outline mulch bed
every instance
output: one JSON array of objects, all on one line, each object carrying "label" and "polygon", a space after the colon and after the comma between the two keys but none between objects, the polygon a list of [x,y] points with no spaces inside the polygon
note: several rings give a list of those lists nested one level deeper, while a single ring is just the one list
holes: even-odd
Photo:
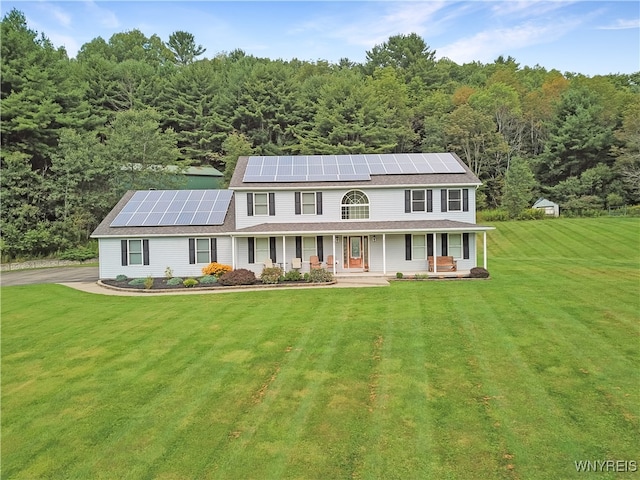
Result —
[{"label": "mulch bed", "polygon": [[181,283],[177,285],[167,285],[167,278],[153,278],[153,285],[151,289],[146,289],[144,285],[129,285],[130,279],[122,281],[118,281],[114,279],[105,279],[101,280],[101,283],[107,286],[118,288],[136,290],[183,290],[188,289],[192,290],[219,289],[258,286],[267,286],[271,287],[278,286],[283,286],[312,285],[304,281],[291,281],[275,284],[263,284],[259,279],[251,285],[226,286],[215,283],[211,284],[204,284],[198,283],[197,285],[190,287],[186,287]]}]

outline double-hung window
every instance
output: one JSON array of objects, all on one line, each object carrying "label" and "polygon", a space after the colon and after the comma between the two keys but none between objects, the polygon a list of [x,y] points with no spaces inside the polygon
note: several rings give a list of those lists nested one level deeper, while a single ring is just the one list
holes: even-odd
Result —
[{"label": "double-hung window", "polygon": [[294,192],[295,204],[295,215],[322,215],[322,192]]},{"label": "double-hung window", "polygon": [[149,265],[149,240],[147,239],[142,240],[138,239],[133,239],[129,240],[121,240],[121,266],[134,265]]},{"label": "double-hung window", "polygon": [[426,251],[426,235],[412,235],[412,260],[423,260],[427,258]]},{"label": "double-hung window", "polygon": [[448,189],[448,211],[462,211],[462,193],[460,189]]},{"label": "double-hung window", "polygon": [[268,208],[268,193],[254,193],[254,215],[258,216],[262,215],[266,216],[269,213]]},{"label": "double-hung window", "polygon": [[463,258],[462,243],[462,234],[448,234],[448,255],[457,258]]},{"label": "double-hung window", "polygon": [[441,189],[441,211],[444,212],[450,211],[451,212],[469,211],[469,189],[463,188],[465,189]]},{"label": "double-hung window", "polygon": [[270,258],[270,245],[268,237],[256,237],[255,240],[255,258],[257,262],[263,262]]},{"label": "double-hung window", "polygon": [[217,262],[217,238],[189,238],[189,264],[207,264],[213,262]]},{"label": "double-hung window", "polygon": [[423,190],[405,190],[405,213],[420,212],[433,212],[433,197],[431,189]]},{"label": "double-hung window", "polygon": [[317,242],[316,237],[302,237],[302,258],[307,259],[311,256],[317,255],[316,245],[317,247]]}]

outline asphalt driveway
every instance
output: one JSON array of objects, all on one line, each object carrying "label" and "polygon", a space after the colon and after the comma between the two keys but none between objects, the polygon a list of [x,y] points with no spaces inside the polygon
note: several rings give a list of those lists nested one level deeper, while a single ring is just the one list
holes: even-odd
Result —
[{"label": "asphalt driveway", "polygon": [[73,267],[55,267],[36,269],[6,271],[0,273],[0,286],[11,286],[45,283],[96,282],[99,276],[99,270],[97,266],[75,266]]}]

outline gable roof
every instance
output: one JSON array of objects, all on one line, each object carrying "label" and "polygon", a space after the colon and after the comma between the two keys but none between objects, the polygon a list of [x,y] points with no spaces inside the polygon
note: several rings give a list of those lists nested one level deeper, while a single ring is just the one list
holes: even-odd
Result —
[{"label": "gable roof", "polygon": [[[323,156],[239,157],[229,188],[234,189],[252,188],[257,189],[316,187],[329,188],[335,187],[344,188],[376,186],[447,185],[481,185],[480,181],[460,158],[453,153],[440,153],[438,154],[332,155]],[[341,163],[355,168],[352,175],[329,174],[321,175],[310,174],[297,176],[290,174],[279,175],[279,167],[285,164],[296,164],[304,171],[305,166],[323,167],[334,167]],[[259,158],[264,163],[268,158],[271,168],[267,174],[255,174],[255,167]],[[391,168],[385,168],[385,163]]]},{"label": "gable roof", "polygon": [[558,207],[558,204],[544,198],[539,198],[534,204],[532,208]]}]

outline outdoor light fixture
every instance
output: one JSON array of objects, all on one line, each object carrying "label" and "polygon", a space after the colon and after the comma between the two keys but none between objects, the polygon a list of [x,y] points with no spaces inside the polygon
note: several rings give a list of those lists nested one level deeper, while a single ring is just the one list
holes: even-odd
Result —
[{"label": "outdoor light fixture", "polygon": [[377,238],[376,240],[376,235],[374,235],[373,238],[373,242],[376,242]]}]

